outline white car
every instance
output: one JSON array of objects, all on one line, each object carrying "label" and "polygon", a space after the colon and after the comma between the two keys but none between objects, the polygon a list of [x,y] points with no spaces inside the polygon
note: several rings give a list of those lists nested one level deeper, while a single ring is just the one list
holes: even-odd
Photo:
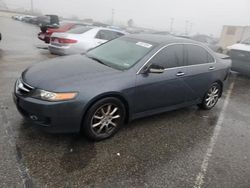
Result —
[{"label": "white car", "polygon": [[120,31],[113,29],[98,27],[90,27],[86,26],[84,27],[80,27],[70,30],[66,33],[53,33],[51,37],[51,40],[49,45],[49,49],[50,53],[58,55],[67,55],[72,54],[83,53],[90,49],[100,45],[106,42],[122,36],[126,34],[125,32]]},{"label": "white car", "polygon": [[232,70],[248,76],[250,76],[250,38],[241,41],[241,42],[228,47],[227,46],[228,53],[232,60]]}]

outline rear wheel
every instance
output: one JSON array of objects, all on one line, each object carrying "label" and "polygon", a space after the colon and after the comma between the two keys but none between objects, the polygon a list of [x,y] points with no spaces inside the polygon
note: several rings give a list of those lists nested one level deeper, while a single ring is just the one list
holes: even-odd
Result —
[{"label": "rear wheel", "polygon": [[111,97],[107,98],[105,98],[98,101],[93,105],[90,108],[87,113],[83,122],[83,131],[87,137],[93,140],[102,140],[110,137],[114,135],[119,129],[123,124],[125,119],[125,108],[123,104],[119,99]]},{"label": "rear wheel", "polygon": [[212,109],[217,103],[221,93],[222,87],[221,89],[221,85],[216,82],[217,83],[212,84],[209,89],[206,93],[201,104],[198,106],[201,107],[203,109],[208,110]]}]

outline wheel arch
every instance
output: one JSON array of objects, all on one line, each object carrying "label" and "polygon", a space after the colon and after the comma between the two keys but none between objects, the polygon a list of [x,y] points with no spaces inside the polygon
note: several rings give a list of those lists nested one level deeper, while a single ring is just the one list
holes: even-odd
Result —
[{"label": "wheel arch", "polygon": [[218,83],[221,87],[221,91],[219,97],[221,97],[223,92],[223,82],[220,80],[218,80],[213,83]]},{"label": "wheel arch", "polygon": [[124,105],[125,107],[125,114],[126,112],[125,119],[125,123],[129,122],[130,116],[130,109],[128,101],[121,93],[117,92],[107,92],[109,93],[104,93],[95,97],[89,101],[83,111],[82,116],[81,125],[82,127],[82,124],[86,115],[86,114],[91,107],[93,105],[98,101],[105,98],[112,97],[119,99]]}]

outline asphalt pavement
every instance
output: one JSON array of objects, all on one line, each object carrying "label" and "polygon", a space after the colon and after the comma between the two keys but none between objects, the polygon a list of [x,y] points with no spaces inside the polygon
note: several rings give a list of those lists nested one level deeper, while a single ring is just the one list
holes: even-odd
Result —
[{"label": "asphalt pavement", "polygon": [[224,94],[215,108],[210,111],[204,111],[194,106],[134,121],[124,126],[120,132],[110,139],[99,142],[90,142],[81,135],[75,134],[48,134],[37,129],[32,125],[24,121],[17,111],[12,99],[12,93],[15,81],[24,69],[31,65],[44,60],[57,57],[49,54],[43,43],[37,39],[38,27],[10,19],[8,15],[0,14],[0,31],[4,39],[0,42],[0,163],[0,187],[98,187],[167,187],[186,188],[191,187],[198,188],[202,187],[221,188],[250,188],[250,78],[233,73],[224,89]]}]

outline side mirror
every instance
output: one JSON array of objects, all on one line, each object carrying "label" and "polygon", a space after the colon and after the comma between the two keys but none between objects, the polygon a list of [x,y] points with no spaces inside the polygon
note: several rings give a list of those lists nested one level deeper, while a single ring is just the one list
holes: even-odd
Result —
[{"label": "side mirror", "polygon": [[159,74],[164,72],[165,71],[164,67],[158,65],[152,64],[148,69],[148,73],[155,73]]}]

